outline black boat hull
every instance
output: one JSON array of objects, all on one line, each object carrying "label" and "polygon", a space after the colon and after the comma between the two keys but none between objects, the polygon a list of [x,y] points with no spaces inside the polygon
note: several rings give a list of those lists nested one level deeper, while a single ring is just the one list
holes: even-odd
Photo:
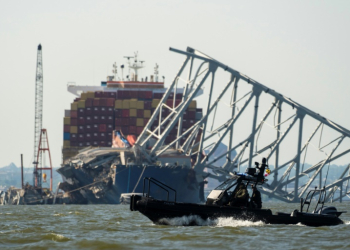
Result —
[{"label": "black boat hull", "polygon": [[[309,226],[330,226],[342,224],[344,223],[335,215],[328,215],[307,213],[293,212],[292,214],[280,213],[273,215],[270,209],[257,209],[242,207],[221,206],[187,203],[169,202],[171,201],[157,200],[149,197],[139,196],[136,195],[131,197],[130,208],[133,211],[138,211],[150,219],[154,223],[160,225],[169,224],[167,219],[180,218],[184,216],[198,216],[204,220],[208,219],[213,220],[220,218],[231,218],[243,220],[248,220],[254,222],[261,221],[267,224],[296,224],[300,223]],[[197,225],[195,220],[188,225]]]}]

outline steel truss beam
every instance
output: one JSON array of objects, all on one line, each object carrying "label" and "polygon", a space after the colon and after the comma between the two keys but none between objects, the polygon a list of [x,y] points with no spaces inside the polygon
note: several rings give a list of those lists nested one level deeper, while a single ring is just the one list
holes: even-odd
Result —
[{"label": "steel truss beam", "polygon": [[[288,202],[297,202],[310,188],[319,176],[318,186],[324,185],[328,192],[327,200],[340,200],[349,194],[350,164],[345,170],[338,180],[330,184],[325,182],[329,172],[333,170],[329,163],[340,159],[350,152],[350,145],[344,145],[350,139],[350,131],[343,127],[239,72],[193,48],[188,47],[186,51],[169,48],[173,52],[185,56],[185,60],[136,143],[146,160],[153,162],[170,148],[174,148],[179,152],[194,159],[192,167],[198,173],[203,172],[205,168],[213,169],[215,173],[220,175],[210,174],[210,178],[220,179],[229,177],[233,170],[242,171],[245,166],[253,167],[253,160],[261,161],[262,156],[272,160],[274,165],[271,169],[273,179],[270,184],[263,187],[262,192],[272,197]],[[183,131],[184,114],[198,92],[204,89],[209,91],[206,96],[207,104],[203,112],[203,116],[195,121],[191,127]],[[326,157],[304,171],[304,164],[308,151],[309,145],[314,145],[316,134],[320,134],[320,141],[319,146],[315,147],[317,152],[325,153]],[[270,114],[275,111],[274,124],[269,133],[273,139],[265,142],[263,147],[258,147],[259,136],[265,124],[271,126],[268,121]],[[238,125],[246,113],[253,121],[245,126],[251,129],[243,139],[236,139],[243,133]],[[324,127],[336,134],[336,138],[324,146],[320,146]],[[177,106],[175,101],[176,91],[181,83],[185,85],[183,89],[183,98]],[[229,95],[229,107],[230,111],[223,113],[219,106],[223,101]],[[213,160],[214,155],[220,144],[226,142],[228,151],[221,153]],[[164,144],[172,129],[177,126],[176,138],[171,143]],[[264,111],[268,97],[274,102],[258,122],[259,114]],[[225,162],[220,169],[212,165],[219,159],[225,159]],[[309,136],[306,131],[313,122],[318,124]],[[225,74],[229,80],[226,84],[222,84],[221,73]],[[172,92],[174,96],[173,103],[170,107],[167,101]],[[170,114],[166,117],[162,117],[162,109],[168,109]],[[253,104],[253,115],[249,115],[249,108]],[[326,178],[321,173],[328,166]],[[338,198],[334,197],[336,190],[341,190]],[[231,160],[231,153],[237,150],[237,154]],[[286,157],[286,152],[292,152],[293,156]],[[246,93],[238,95],[241,88]],[[330,151],[328,146],[336,144]],[[340,149],[342,145],[345,149]]]}]

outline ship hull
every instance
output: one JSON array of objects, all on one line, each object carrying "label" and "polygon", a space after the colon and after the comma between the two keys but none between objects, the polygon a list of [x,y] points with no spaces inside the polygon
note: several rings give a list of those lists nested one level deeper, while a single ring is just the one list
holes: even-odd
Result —
[{"label": "ship hull", "polygon": [[[203,192],[196,179],[196,174],[194,170],[179,166],[167,166],[163,167],[157,166],[127,165],[116,165],[111,174],[107,175],[101,175],[101,170],[95,169],[100,172],[96,175],[92,169],[77,168],[67,164],[58,170],[58,171],[66,181],[59,187],[70,195],[71,203],[80,204],[119,204],[121,194],[133,192],[142,193],[144,185],[143,180],[144,177],[152,177],[162,181],[177,190],[177,194],[180,202],[187,202],[196,203],[200,202],[200,192]],[[151,186],[151,196],[161,199],[166,199],[166,194],[156,187]]]}]

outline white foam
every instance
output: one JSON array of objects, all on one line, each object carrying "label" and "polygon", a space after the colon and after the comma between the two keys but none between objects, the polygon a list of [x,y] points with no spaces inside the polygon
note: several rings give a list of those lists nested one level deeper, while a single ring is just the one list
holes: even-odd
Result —
[{"label": "white foam", "polygon": [[187,226],[191,225],[204,226],[230,227],[243,227],[260,226],[265,225],[262,221],[254,222],[246,220],[238,220],[231,217],[225,218],[220,218],[213,220],[207,219],[205,220],[200,217],[196,215],[192,215],[190,216],[186,216],[169,219],[165,218],[161,219],[160,220],[159,222],[163,224],[175,226]]},{"label": "white foam", "polygon": [[261,221],[254,222],[247,220],[238,220],[231,217],[227,218],[218,218],[217,221],[217,226],[220,227],[248,227],[257,226],[261,226],[265,225],[265,223]]}]

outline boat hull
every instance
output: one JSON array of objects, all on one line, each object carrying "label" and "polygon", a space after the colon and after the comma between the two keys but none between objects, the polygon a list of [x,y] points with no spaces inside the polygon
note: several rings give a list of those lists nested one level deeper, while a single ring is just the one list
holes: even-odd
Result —
[{"label": "boat hull", "polygon": [[[208,219],[213,220],[220,218],[231,218],[243,220],[248,220],[254,222],[261,221],[267,224],[296,224],[300,223],[309,226],[329,226],[343,224],[343,221],[334,215],[327,215],[304,213],[295,212],[293,215],[284,213],[278,213],[274,216],[270,209],[258,209],[243,207],[220,206],[199,204],[174,202],[154,199],[149,197],[139,196],[136,195],[131,197],[130,208],[133,211],[138,211],[150,219],[154,223],[160,225],[165,225],[169,224],[167,219],[180,218],[186,216],[198,216],[204,220]],[[196,220],[194,220],[187,225],[198,225]]]}]

